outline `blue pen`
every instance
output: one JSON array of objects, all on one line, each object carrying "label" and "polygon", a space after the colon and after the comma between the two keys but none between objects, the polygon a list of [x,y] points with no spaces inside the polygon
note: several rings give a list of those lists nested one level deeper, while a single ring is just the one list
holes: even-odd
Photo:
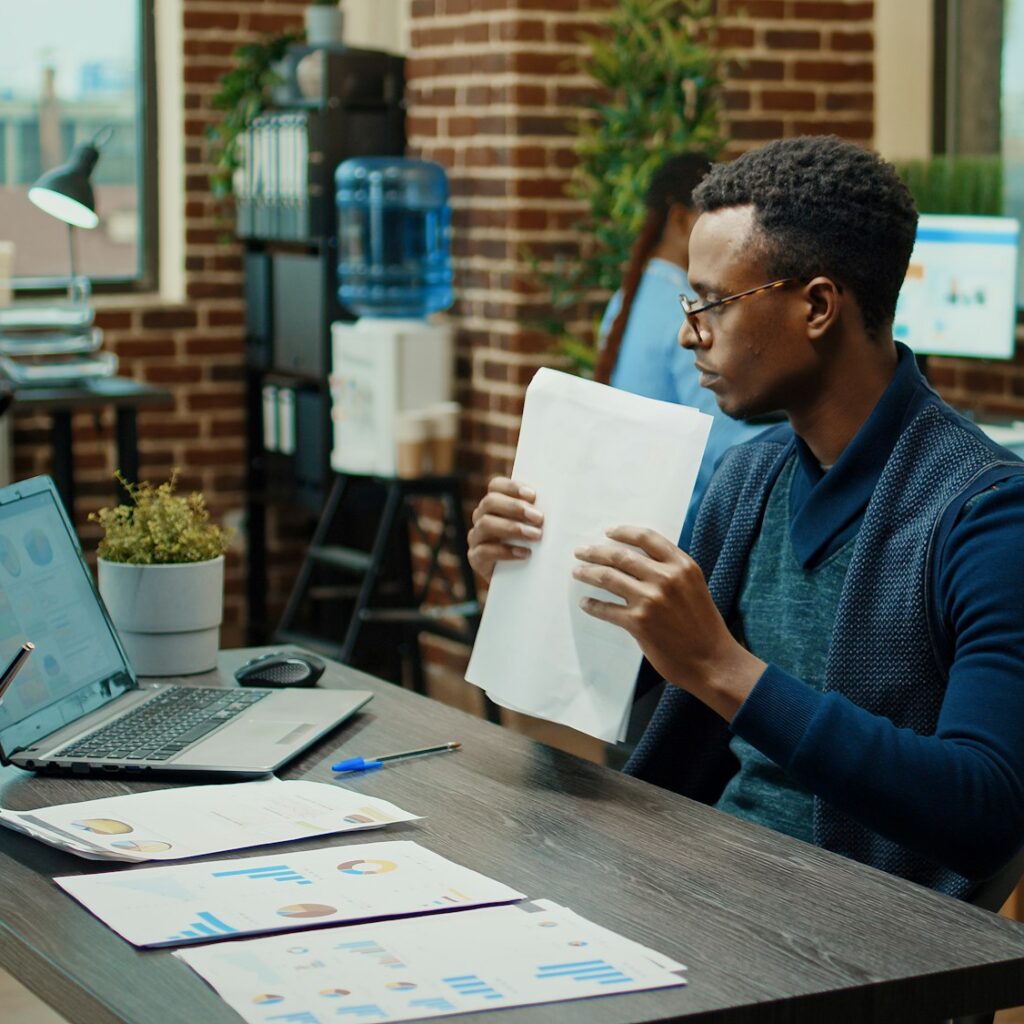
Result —
[{"label": "blue pen", "polygon": [[385,762],[422,756],[437,753],[452,751],[460,748],[462,744],[458,741],[453,741],[440,745],[382,755],[373,758],[355,757],[346,759],[332,766],[331,770],[335,772],[357,772],[371,770],[382,767]]}]

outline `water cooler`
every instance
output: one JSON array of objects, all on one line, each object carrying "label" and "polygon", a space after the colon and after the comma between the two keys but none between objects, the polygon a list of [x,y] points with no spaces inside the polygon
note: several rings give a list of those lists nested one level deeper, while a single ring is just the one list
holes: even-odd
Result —
[{"label": "water cooler", "polygon": [[[360,316],[356,323],[333,323],[331,380],[333,439],[331,466],[337,472],[383,476],[418,475],[399,463],[402,441],[415,435],[422,441],[441,428],[439,410],[449,409],[454,384],[451,328],[427,321],[429,314],[447,308],[453,300],[450,255],[450,215],[446,174],[439,164],[419,160],[378,157],[350,159],[339,165],[336,175],[338,258],[338,295],[342,305]],[[422,470],[435,470],[427,459]]]}]

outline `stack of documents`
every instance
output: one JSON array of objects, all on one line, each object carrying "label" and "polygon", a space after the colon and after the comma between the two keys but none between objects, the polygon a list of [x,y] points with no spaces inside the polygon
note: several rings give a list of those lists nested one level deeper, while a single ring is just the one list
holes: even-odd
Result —
[{"label": "stack of documents", "polygon": [[432,917],[322,930],[297,936],[275,937],[184,950],[175,954],[197,972],[248,1024],[281,1021],[321,1024],[341,1018],[369,1022],[399,1021],[686,985],[683,965],[599,926],[550,901],[540,901]]},{"label": "stack of documents", "polygon": [[49,807],[29,812],[0,810],[0,824],[60,849],[89,859],[124,861],[173,860],[336,833],[376,828],[392,823],[414,820],[418,817],[390,803],[329,784],[301,781],[271,779],[217,786],[190,786]]},{"label": "stack of documents", "polygon": [[633,688],[643,654],[626,630],[588,615],[578,605],[585,595],[615,603],[618,598],[572,579],[575,549],[584,544],[609,543],[605,530],[622,525],[649,527],[675,543],[681,531],[712,422],[711,417],[694,409],[642,397],[543,368],[528,387],[512,478],[536,491],[536,506],[544,513],[543,536],[526,561],[497,563],[466,677],[500,705],[569,726],[609,742],[623,740],[632,704]]}]

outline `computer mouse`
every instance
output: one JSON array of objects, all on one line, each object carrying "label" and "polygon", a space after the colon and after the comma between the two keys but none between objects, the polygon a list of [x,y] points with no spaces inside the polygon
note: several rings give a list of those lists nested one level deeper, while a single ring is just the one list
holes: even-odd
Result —
[{"label": "computer mouse", "polygon": [[303,687],[313,686],[324,672],[326,666],[323,660],[309,653],[287,652],[272,652],[251,660],[235,671],[235,677],[239,684],[272,687],[286,687],[290,686]]}]

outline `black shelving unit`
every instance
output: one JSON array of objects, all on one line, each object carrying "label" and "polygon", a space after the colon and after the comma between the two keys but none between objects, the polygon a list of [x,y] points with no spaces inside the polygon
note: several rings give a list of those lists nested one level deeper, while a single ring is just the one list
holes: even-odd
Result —
[{"label": "black shelving unit", "polygon": [[[401,155],[405,149],[403,58],[381,52],[340,47],[323,49],[320,95],[305,97],[298,88],[298,65],[313,49],[294,45],[287,54],[285,82],[274,92],[276,105],[254,124],[247,142],[247,165],[236,182],[237,233],[244,243],[247,430],[247,520],[249,555],[247,594],[250,644],[265,643],[276,625],[268,620],[267,581],[267,509],[273,505],[288,505],[308,511],[311,523],[323,507],[331,482],[330,323],[355,318],[337,302],[334,172],[340,162],[350,157]],[[379,501],[368,491],[351,526],[358,538],[363,517],[371,520]],[[277,394],[277,425],[287,420],[287,439],[280,429],[268,429],[265,394]],[[277,444],[264,443],[276,433]]]}]

